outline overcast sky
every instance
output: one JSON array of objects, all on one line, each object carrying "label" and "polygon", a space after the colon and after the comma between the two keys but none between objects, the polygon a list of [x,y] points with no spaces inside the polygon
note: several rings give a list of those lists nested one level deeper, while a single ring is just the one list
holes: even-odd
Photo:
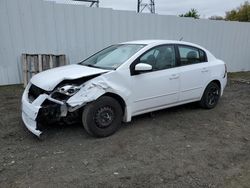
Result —
[{"label": "overcast sky", "polygon": [[[206,18],[215,15],[224,16],[226,11],[230,10],[237,7],[241,4],[246,0],[155,0],[156,8],[156,13],[160,14],[177,15],[181,14],[186,12],[192,8],[194,8],[198,10],[202,18]],[[136,11],[137,5],[137,0],[100,0],[100,7],[112,8],[114,9],[125,10],[129,10]],[[53,0],[56,1],[70,1],[68,0]],[[149,0],[142,0],[145,2],[149,2]]]}]

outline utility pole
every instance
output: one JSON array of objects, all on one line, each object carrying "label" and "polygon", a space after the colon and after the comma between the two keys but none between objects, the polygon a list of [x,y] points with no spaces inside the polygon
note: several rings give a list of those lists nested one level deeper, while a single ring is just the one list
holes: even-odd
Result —
[{"label": "utility pole", "polygon": [[87,2],[91,3],[90,4],[89,7],[93,7],[95,5],[97,7],[99,7],[99,0],[72,0],[74,1]]},{"label": "utility pole", "polygon": [[145,3],[145,0],[138,0],[137,7],[137,13],[138,13],[142,12],[145,8],[149,8],[148,9],[150,12],[151,13],[155,14],[155,4],[154,0],[148,0],[148,3]]}]

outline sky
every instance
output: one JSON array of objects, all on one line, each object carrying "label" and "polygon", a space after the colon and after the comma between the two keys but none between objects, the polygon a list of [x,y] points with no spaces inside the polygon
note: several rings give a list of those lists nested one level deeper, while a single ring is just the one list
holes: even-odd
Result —
[{"label": "sky", "polygon": [[[247,0],[155,0],[156,9],[156,13],[158,14],[173,15],[177,15],[185,13],[188,11],[192,8],[193,8],[197,9],[202,19],[203,18],[207,18],[214,15],[223,16],[225,15],[225,12],[233,9],[239,6],[245,2]],[[136,11],[137,7],[137,0],[100,0],[100,7],[110,8],[118,10],[127,10]],[[62,2],[69,1],[71,0],[54,0],[52,1]],[[149,0],[142,0],[145,2],[149,2]]]}]

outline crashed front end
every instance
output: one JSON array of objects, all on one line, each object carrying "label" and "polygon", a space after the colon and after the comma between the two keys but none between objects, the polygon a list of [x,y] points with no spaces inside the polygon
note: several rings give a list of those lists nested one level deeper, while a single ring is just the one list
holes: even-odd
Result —
[{"label": "crashed front end", "polygon": [[55,88],[53,91],[46,91],[31,83],[29,83],[24,92],[22,98],[22,118],[24,123],[28,130],[37,136],[40,137],[43,131],[43,125],[48,124],[52,122],[57,122],[63,120],[67,121],[68,119],[71,122],[77,119],[77,114],[78,110],[87,103],[94,100],[100,96],[105,93],[105,87],[102,85],[101,87],[91,82],[92,83],[86,84],[76,85],[72,83],[67,84],[63,83]]},{"label": "crashed front end", "polygon": [[40,127],[41,123],[59,119],[61,117],[65,117],[67,114],[67,107],[65,101],[61,100],[61,101],[55,98],[52,98],[55,93],[56,92],[49,92],[42,89],[30,83],[26,88],[23,94],[22,99],[22,118],[25,125],[28,129],[30,131],[37,136],[40,136],[42,132],[42,127]]}]

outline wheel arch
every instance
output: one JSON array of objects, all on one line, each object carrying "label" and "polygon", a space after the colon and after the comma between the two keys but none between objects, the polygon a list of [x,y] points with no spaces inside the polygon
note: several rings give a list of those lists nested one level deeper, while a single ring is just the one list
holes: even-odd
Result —
[{"label": "wheel arch", "polygon": [[215,83],[219,86],[220,90],[220,94],[222,95],[222,90],[223,92],[222,85],[222,84],[220,80],[218,79],[213,79],[207,83],[203,90],[201,97],[201,99],[207,87],[210,83]]},{"label": "wheel arch", "polygon": [[221,91],[221,82],[217,79],[212,80],[211,82],[209,82],[208,86],[210,83],[214,83],[218,85]]},{"label": "wheel arch", "polygon": [[108,92],[102,95],[103,96],[108,96],[113,98],[118,101],[122,108],[123,113],[125,116],[126,112],[126,106],[127,106],[125,101],[120,95],[110,92]]},{"label": "wheel arch", "polygon": [[[211,80],[211,81],[207,83],[206,87],[205,87],[201,97],[199,103],[201,107],[207,109],[211,109],[215,107],[217,105],[219,98],[222,94],[222,86],[221,82],[217,79],[215,79]],[[219,93],[217,93],[218,98],[217,96],[216,100],[213,95],[213,99],[212,99],[214,102],[210,104],[211,103],[207,101],[209,100],[210,102],[209,96],[211,96],[206,93],[210,91],[206,89],[211,89],[211,85],[210,88],[209,87],[210,84],[217,85],[219,90]]]}]

